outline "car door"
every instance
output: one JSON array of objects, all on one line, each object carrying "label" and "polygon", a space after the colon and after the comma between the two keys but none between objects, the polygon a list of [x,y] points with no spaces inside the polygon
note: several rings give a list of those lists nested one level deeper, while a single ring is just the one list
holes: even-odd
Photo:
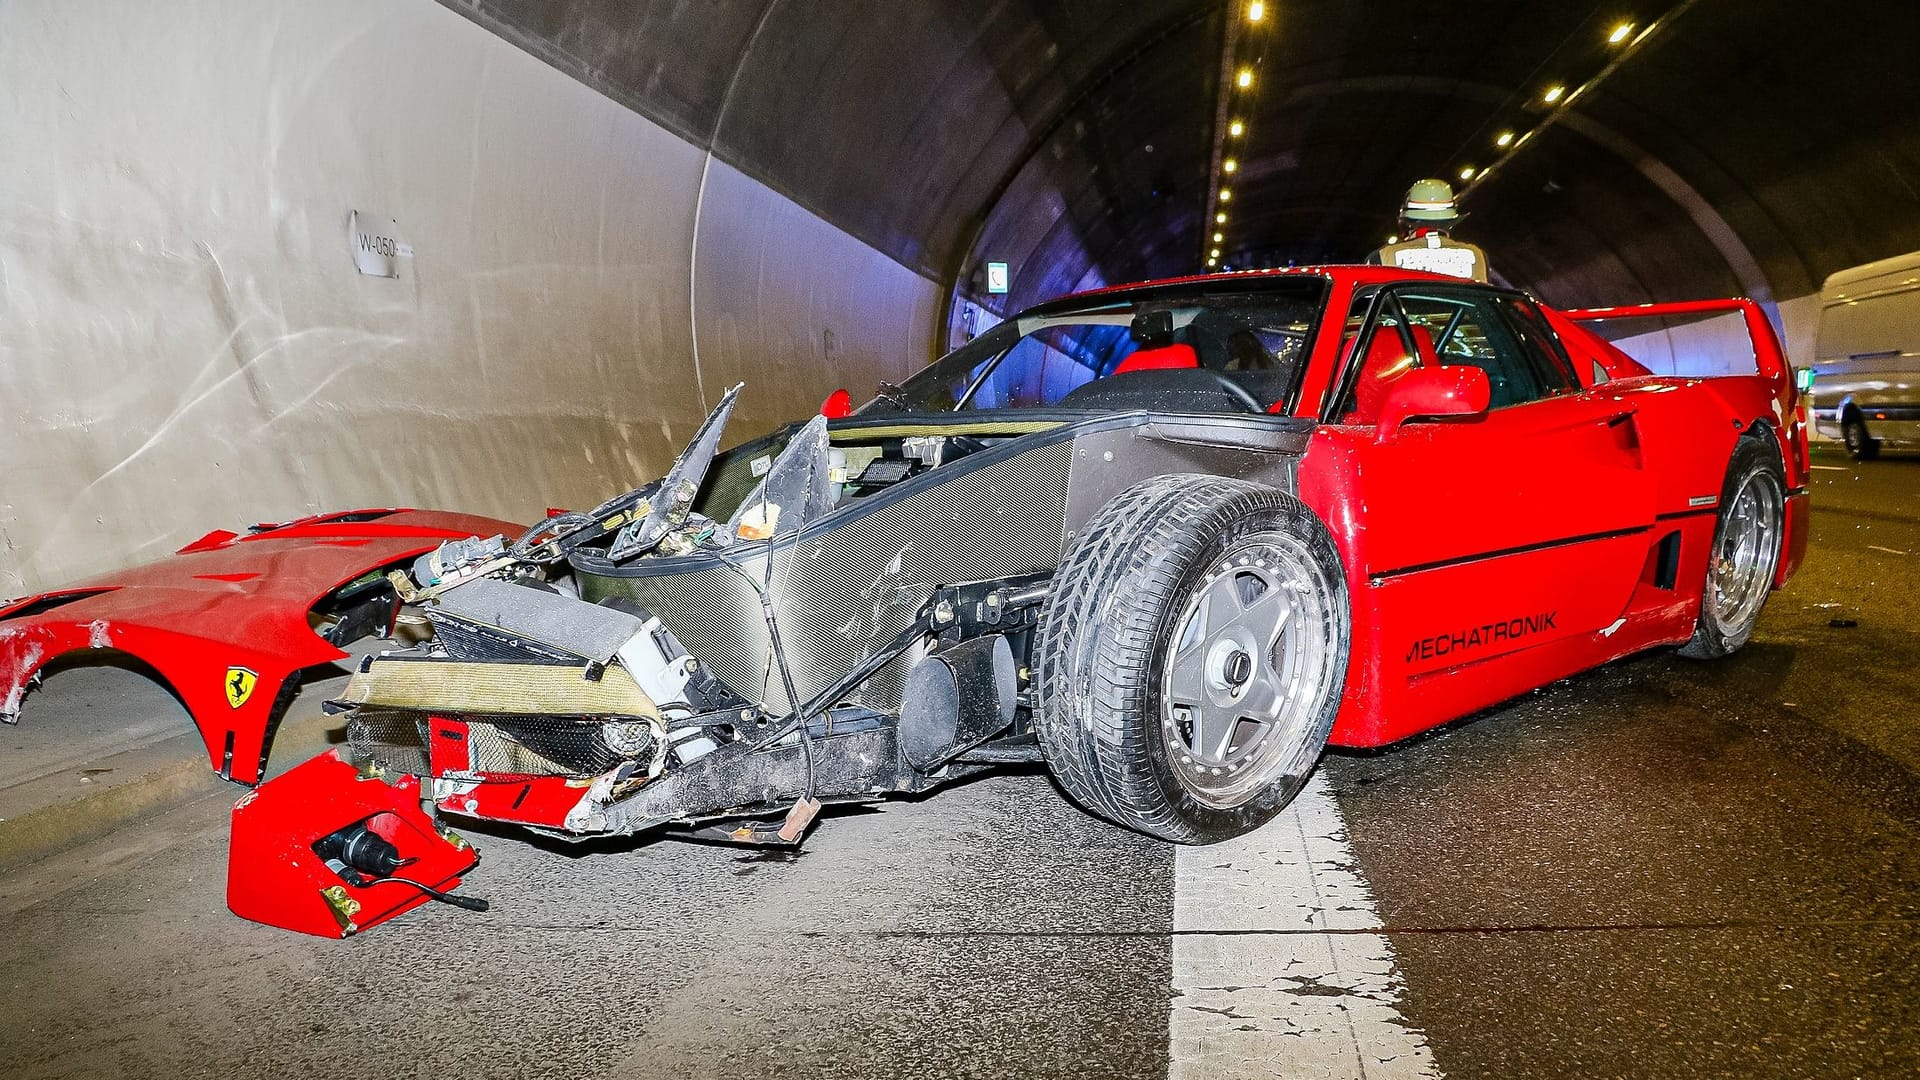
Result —
[{"label": "car door", "polygon": [[[1386,439],[1353,440],[1364,533],[1357,549],[1363,562],[1379,659],[1410,678],[1507,656],[1613,627],[1622,618],[1646,561],[1653,516],[1653,486],[1644,467],[1632,407],[1585,391],[1541,313],[1521,296],[1472,286],[1394,287],[1377,303],[1358,363],[1330,420],[1370,426],[1396,375],[1419,366],[1474,366],[1485,372],[1491,389],[1489,411],[1482,417],[1408,423]],[[1569,671],[1585,666],[1572,657],[1560,665]],[[1566,673],[1534,671],[1541,682]],[[1494,679],[1488,693],[1508,684]]]}]

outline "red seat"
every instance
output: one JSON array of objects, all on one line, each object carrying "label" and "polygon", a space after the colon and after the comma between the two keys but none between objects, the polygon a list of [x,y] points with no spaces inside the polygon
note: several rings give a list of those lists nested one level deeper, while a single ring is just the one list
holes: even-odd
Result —
[{"label": "red seat", "polygon": [[[1343,419],[1348,424],[1371,424],[1376,422],[1391,385],[1415,367],[1415,357],[1408,357],[1402,338],[1394,327],[1378,326],[1373,333],[1354,390],[1354,407]],[[1438,366],[1431,333],[1421,326],[1412,328],[1420,366]]]},{"label": "red seat", "polygon": [[1176,343],[1163,346],[1138,350],[1122,362],[1112,373],[1116,375],[1132,371],[1170,369],[1192,369],[1200,367],[1196,351],[1189,345]]}]

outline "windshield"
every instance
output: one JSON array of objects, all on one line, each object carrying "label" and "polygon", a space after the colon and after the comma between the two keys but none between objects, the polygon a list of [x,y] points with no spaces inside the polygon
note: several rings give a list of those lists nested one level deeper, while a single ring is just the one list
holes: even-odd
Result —
[{"label": "windshield", "polygon": [[1290,411],[1324,299],[1326,286],[1318,277],[1262,281],[1258,292],[1209,295],[1150,289],[1127,295],[1088,297],[1085,306],[1049,304],[1004,322],[913,376],[902,387],[883,387],[880,395],[861,409],[862,414],[1061,408],[1113,409],[1158,407],[1178,411]]}]

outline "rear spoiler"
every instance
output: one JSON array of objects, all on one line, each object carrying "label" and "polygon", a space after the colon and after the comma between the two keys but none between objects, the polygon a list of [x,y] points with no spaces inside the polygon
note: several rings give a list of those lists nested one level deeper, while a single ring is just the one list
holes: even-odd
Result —
[{"label": "rear spoiler", "polygon": [[1767,315],[1757,302],[1746,298],[1728,298],[1573,310],[1562,312],[1569,319],[1578,323],[1623,319],[1640,319],[1736,313],[1743,315],[1754,354],[1757,373],[1780,388],[1791,390],[1790,367]]}]

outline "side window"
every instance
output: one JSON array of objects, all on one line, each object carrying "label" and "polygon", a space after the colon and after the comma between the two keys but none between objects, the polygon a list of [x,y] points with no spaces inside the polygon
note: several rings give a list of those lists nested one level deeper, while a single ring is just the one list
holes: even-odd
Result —
[{"label": "side window", "polygon": [[1549,395],[1578,392],[1581,386],[1565,350],[1536,306],[1528,302],[1512,297],[1500,297],[1498,301],[1519,343],[1536,369],[1537,375]]},{"label": "side window", "polygon": [[1342,371],[1344,370],[1363,327],[1363,323],[1376,290],[1356,290],[1347,315],[1342,326],[1340,355]]},{"label": "side window", "polygon": [[1354,362],[1358,367],[1337,414],[1339,422],[1349,424],[1376,424],[1391,385],[1421,364],[1421,353],[1406,317],[1390,297],[1382,303],[1366,333],[1357,338],[1363,351]]},{"label": "side window", "polygon": [[1534,401],[1560,391],[1545,379],[1541,360],[1536,360],[1529,346],[1515,333],[1499,309],[1505,298],[1495,294],[1469,290],[1422,290],[1404,290],[1397,297],[1415,334],[1431,337],[1435,357],[1441,366],[1473,366],[1485,371],[1490,385],[1490,407],[1497,408]]}]

